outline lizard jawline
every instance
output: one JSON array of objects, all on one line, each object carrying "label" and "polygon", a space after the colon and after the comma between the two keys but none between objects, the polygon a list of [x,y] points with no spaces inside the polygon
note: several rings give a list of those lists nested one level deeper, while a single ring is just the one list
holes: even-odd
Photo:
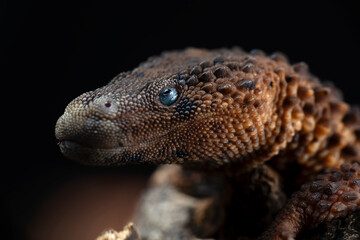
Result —
[{"label": "lizard jawline", "polygon": [[104,165],[104,158],[109,165],[116,163],[116,158],[123,149],[122,147],[106,148],[97,148],[86,146],[86,145],[69,140],[64,140],[58,143],[61,151],[64,155],[70,159],[83,163],[94,165]]}]

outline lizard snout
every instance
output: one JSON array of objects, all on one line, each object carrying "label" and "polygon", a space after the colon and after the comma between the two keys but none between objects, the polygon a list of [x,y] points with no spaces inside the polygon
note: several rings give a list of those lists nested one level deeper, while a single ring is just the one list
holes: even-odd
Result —
[{"label": "lizard snout", "polygon": [[90,157],[94,156],[94,152],[98,153],[105,150],[112,150],[121,147],[119,130],[115,120],[118,108],[116,102],[109,97],[104,96],[88,101],[86,95],[79,97],[69,104],[64,113],[58,120],[56,124],[55,131],[56,138],[58,139],[60,148],[63,154],[69,158],[74,160],[78,160],[88,162]]}]

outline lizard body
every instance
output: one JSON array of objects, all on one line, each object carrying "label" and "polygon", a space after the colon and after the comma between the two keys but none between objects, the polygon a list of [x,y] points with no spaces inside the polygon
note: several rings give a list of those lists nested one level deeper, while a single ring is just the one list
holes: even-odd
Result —
[{"label": "lizard body", "polygon": [[[115,165],[130,163],[177,163],[196,168],[211,169],[225,172],[229,175],[240,174],[268,162],[281,172],[289,171],[289,167],[295,165],[301,168],[301,182],[313,180],[293,196],[269,229],[261,238],[266,239],[292,239],[306,225],[315,225],[322,221],[345,215],[349,211],[359,208],[360,186],[359,174],[360,126],[356,109],[352,109],[343,101],[339,92],[332,85],[325,85],[309,73],[305,63],[290,65],[282,54],[274,54],[268,57],[260,51],[253,51],[249,54],[237,48],[231,49],[207,50],[190,48],[183,51],[165,53],[158,57],[153,57],[130,72],[121,73],[105,86],[80,96],[70,103],[56,125],[56,136],[60,143],[60,148],[64,155],[72,159],[90,164]],[[321,176],[316,174],[326,171]]]}]

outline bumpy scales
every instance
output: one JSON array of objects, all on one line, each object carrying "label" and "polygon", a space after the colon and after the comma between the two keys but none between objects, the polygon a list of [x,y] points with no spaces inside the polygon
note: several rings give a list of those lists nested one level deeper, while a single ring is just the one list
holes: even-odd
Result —
[{"label": "bumpy scales", "polygon": [[[274,222],[273,226],[264,234],[263,239],[292,239],[304,226],[315,226],[322,221],[328,221],[360,207],[359,149],[360,127],[357,111],[350,109],[348,105],[342,101],[340,93],[331,85],[325,85],[309,73],[306,63],[290,65],[282,54],[274,54],[268,57],[258,50],[246,53],[237,48],[233,49],[206,50],[190,48],[179,52],[167,52],[158,57],[152,57],[131,72],[121,73],[105,86],[96,90],[81,95],[70,103],[56,125],[56,136],[60,143],[60,148],[64,155],[75,160],[92,164],[107,165],[115,165],[131,163],[179,163],[197,168],[221,170],[230,175],[240,173],[256,167],[268,161],[281,173],[294,164],[302,169],[300,182],[315,181],[304,185],[299,192],[294,194],[288,204]],[[325,170],[322,176],[315,175]]]}]

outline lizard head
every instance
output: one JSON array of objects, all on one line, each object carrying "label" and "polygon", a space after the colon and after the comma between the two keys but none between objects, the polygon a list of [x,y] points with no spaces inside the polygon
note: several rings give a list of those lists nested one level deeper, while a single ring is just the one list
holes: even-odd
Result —
[{"label": "lizard head", "polygon": [[131,72],[122,73],[105,86],[81,95],[70,103],[56,125],[56,134],[62,153],[69,158],[90,164],[113,165],[128,163],[207,163],[214,166],[222,165],[234,159],[238,159],[247,154],[261,148],[266,142],[265,124],[271,124],[274,97],[276,92],[275,79],[262,77],[260,70],[257,74],[254,65],[242,52],[230,51],[220,57],[215,57],[220,53],[213,51],[189,49],[184,52],[175,52],[167,53],[160,57],[150,59]]},{"label": "lizard head", "polygon": [[[148,81],[144,82],[128,80],[126,74],[121,74],[105,86],[83,94],[71,102],[67,107],[64,114],[60,117],[56,125],[56,133],[62,153],[72,159],[97,164],[111,164],[160,160],[169,154],[169,151],[177,149],[177,144],[171,136],[179,131],[184,131],[180,128],[185,124],[180,124],[179,113],[184,118],[183,111],[195,111],[190,105],[186,105],[186,101],[182,94],[185,86],[180,84],[173,78],[166,78],[156,81]],[[159,149],[167,150],[159,153]]]}]

